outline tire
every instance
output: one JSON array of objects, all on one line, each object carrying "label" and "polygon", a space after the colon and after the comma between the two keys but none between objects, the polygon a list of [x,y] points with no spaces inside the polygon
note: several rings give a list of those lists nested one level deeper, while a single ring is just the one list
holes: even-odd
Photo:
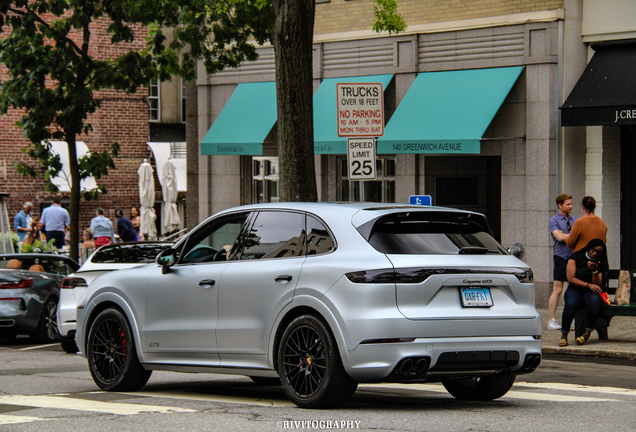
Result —
[{"label": "tire", "polygon": [[32,338],[41,343],[54,343],[58,342],[57,313],[57,298],[49,298],[45,302],[39,324],[35,332],[31,336]]},{"label": "tire", "polygon": [[79,351],[74,339],[66,338],[64,338],[60,340],[60,341],[62,349],[67,353],[71,354],[75,354]]},{"label": "tire", "polygon": [[505,374],[496,374],[478,378],[452,379],[441,381],[446,389],[451,395],[460,400],[473,401],[488,401],[500,398],[506,394],[514,384],[516,376]]},{"label": "tire", "polygon": [[335,339],[328,327],[320,317],[312,314],[296,317],[287,327],[279,343],[277,365],[283,388],[289,399],[301,408],[329,408],[341,406],[351,398],[359,384],[349,376],[344,369]]},{"label": "tire", "polygon": [[145,370],[138,359],[132,331],[126,318],[120,310],[112,308],[102,311],[91,324],[87,347],[87,357],[90,372],[94,381],[102,390],[111,391],[134,391],[144,387],[151,375],[152,371]]},{"label": "tire", "polygon": [[281,385],[281,382],[279,378],[262,377],[254,376],[249,376],[250,379],[256,384],[262,386],[277,386]]}]

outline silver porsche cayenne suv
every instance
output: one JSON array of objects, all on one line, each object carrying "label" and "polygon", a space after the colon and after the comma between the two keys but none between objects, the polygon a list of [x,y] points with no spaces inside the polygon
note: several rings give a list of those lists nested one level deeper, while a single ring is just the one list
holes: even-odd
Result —
[{"label": "silver porsche cayenne suv", "polygon": [[466,400],[491,400],[503,396],[512,386],[517,375],[533,372],[541,362],[541,318],[536,309],[532,273],[528,265],[511,255],[494,239],[484,215],[447,208],[381,204],[284,203],[242,206],[223,211],[203,222],[176,245],[158,255],[155,263],[98,276],[78,302],[76,342],[98,387],[109,391],[134,391],[145,385],[153,370],[238,374],[250,376],[256,383],[280,383],[288,397],[299,407],[320,408],[340,406],[350,399],[360,382],[441,382],[454,397]]}]

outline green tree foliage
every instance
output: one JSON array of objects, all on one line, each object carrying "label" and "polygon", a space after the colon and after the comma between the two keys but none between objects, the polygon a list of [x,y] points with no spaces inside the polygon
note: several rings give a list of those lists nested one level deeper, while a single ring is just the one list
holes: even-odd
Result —
[{"label": "green tree foliage", "polygon": [[375,20],[373,24],[373,30],[377,32],[388,31],[390,34],[402,32],[406,30],[407,26],[402,16],[397,11],[397,0],[375,0],[374,12]]},{"label": "green tree foliage", "polygon": [[[0,42],[0,60],[7,69],[8,77],[0,85],[0,115],[12,108],[25,112],[17,124],[31,144],[22,150],[46,169],[44,176],[47,180],[58,175],[62,167],[59,157],[52,152],[48,140],[60,140],[68,143],[69,165],[71,180],[70,214],[71,226],[71,256],[76,258],[78,253],[80,180],[92,176],[98,179],[114,167],[112,158],[119,154],[119,144],[113,143],[110,152],[93,152],[77,160],[76,139],[82,134],[89,134],[93,128],[87,121],[87,116],[100,108],[100,101],[96,94],[101,89],[111,89],[132,93],[158,75],[156,61],[149,53],[142,50],[126,50],[117,58],[100,59],[91,55],[95,22],[103,18],[109,21],[108,30],[112,44],[133,42],[135,38],[133,25],[139,21],[135,8],[130,8],[130,2],[123,0],[0,0],[0,26],[3,32]],[[40,170],[29,164],[22,163],[15,166],[23,175],[37,176]],[[93,200],[106,190],[102,186],[84,193],[85,199]],[[57,186],[47,183],[47,191],[56,192]],[[165,73],[159,77],[164,79],[169,76]]]}]

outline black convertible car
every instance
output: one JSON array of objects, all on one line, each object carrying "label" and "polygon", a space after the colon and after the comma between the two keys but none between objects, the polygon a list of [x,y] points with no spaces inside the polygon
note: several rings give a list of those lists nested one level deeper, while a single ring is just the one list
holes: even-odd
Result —
[{"label": "black convertible car", "polygon": [[35,254],[14,254],[0,255],[0,338],[9,339],[21,334],[28,334],[39,342],[52,343],[57,341],[57,306],[60,290],[64,276],[77,270],[80,266],[70,258],[58,255],[37,253]]}]

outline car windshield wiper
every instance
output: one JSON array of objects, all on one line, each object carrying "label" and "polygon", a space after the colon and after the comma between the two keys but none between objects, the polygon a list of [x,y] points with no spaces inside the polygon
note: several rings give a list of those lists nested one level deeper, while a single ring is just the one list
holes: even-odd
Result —
[{"label": "car windshield wiper", "polygon": [[489,249],[485,247],[471,246],[464,246],[466,247],[462,247],[459,251],[459,254],[487,254],[489,251]]}]

